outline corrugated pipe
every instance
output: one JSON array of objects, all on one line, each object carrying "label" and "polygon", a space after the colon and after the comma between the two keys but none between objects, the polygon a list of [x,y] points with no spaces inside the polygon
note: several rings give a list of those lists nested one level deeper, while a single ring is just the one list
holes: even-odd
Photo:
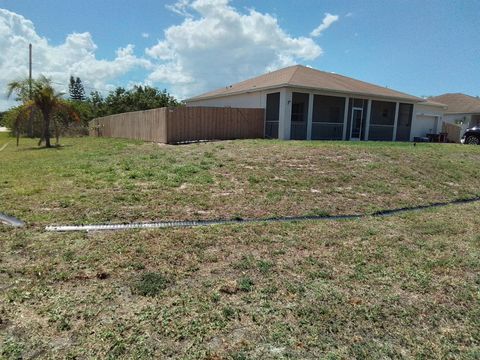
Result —
[{"label": "corrugated pipe", "polygon": [[0,214],[0,223],[5,223],[3,224],[9,225],[15,227],[21,227],[25,226],[25,223],[22,221],[14,217],[1,213]]},{"label": "corrugated pipe", "polygon": [[421,205],[417,206],[383,210],[370,214],[333,215],[292,216],[273,218],[243,219],[228,219],[188,221],[144,222],[146,223],[114,224],[82,225],[48,226],[44,229],[48,231],[60,232],[79,231],[92,231],[115,230],[138,229],[173,228],[205,226],[227,224],[262,223],[285,222],[294,221],[317,220],[347,220],[364,218],[369,217],[381,217],[394,215],[400,213],[439,207],[456,204],[462,204],[480,201],[480,196],[467,199],[460,199],[447,202],[441,202],[425,205]]}]

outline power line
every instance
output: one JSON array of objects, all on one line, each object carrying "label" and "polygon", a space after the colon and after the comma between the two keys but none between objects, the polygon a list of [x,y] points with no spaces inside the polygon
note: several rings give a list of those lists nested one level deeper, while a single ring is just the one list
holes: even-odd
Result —
[{"label": "power line", "polygon": [[[83,82],[83,87],[88,89],[97,91],[102,92],[109,92],[119,87],[127,87],[124,85],[112,85],[113,89],[100,88],[88,85],[84,84]],[[66,91],[68,90],[68,85],[69,84],[56,81],[50,81],[54,84],[63,86]],[[138,79],[129,79],[129,82],[134,83],[138,83],[142,85],[145,81],[145,79],[142,80]],[[31,64],[36,65],[41,65],[39,66],[43,65],[35,62],[31,62]],[[157,88],[160,89],[160,87]]]},{"label": "power line", "polygon": [[[112,85],[113,87],[113,89],[105,89],[94,87],[87,85],[83,84],[84,88],[86,88],[103,92],[109,92],[119,87],[124,87],[126,86],[116,85]],[[55,81],[50,81],[54,84],[60,85],[64,87],[66,89],[68,89],[68,84],[63,83]],[[131,82],[136,83],[143,83],[143,81],[137,80],[130,80]]]},{"label": "power line", "polygon": [[[87,85],[82,84],[84,88],[86,88],[98,91],[107,92],[108,92],[112,90],[102,89],[98,88]],[[64,83],[54,81],[50,81],[54,84],[63,86],[66,89],[68,89],[68,85]]]}]

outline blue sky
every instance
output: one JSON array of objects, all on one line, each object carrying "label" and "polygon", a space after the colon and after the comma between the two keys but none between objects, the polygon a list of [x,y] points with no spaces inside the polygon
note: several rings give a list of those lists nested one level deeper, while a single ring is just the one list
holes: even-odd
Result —
[{"label": "blue sky", "polygon": [[[0,8],[9,10],[0,14],[0,37],[7,38],[0,41],[0,73],[0,86],[5,87],[7,82],[26,73],[25,43],[34,42],[34,72],[52,76],[60,85],[71,75],[80,76],[91,89],[107,90],[119,85],[130,86],[135,83],[146,83],[163,88],[180,97],[190,96],[280,67],[294,63],[299,63],[323,70],[342,74],[420,96],[454,92],[480,95],[480,1],[312,1],[288,1],[206,0],[189,1],[105,0],[62,1],[58,0],[0,0]],[[327,13],[337,18],[316,37],[311,32],[322,23]],[[0,101],[0,108],[12,104]]]}]

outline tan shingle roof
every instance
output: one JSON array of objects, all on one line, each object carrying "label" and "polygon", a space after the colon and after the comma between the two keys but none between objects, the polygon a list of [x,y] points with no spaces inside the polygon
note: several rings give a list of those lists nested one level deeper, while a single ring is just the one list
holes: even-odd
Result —
[{"label": "tan shingle roof", "polygon": [[451,114],[460,113],[480,113],[480,99],[476,97],[471,96],[460,93],[448,93],[439,96],[431,97],[428,100],[439,102],[446,104],[448,108],[445,113],[453,113]]},{"label": "tan shingle roof", "polygon": [[209,98],[221,97],[228,95],[284,86],[297,87],[329,91],[357,95],[367,95],[385,98],[401,99],[415,102],[422,101],[423,99],[404,93],[344,76],[336,74],[321,71],[300,65],[295,65],[275,71],[222,88],[188,99],[187,101],[199,100]]},{"label": "tan shingle roof", "polygon": [[445,109],[447,109],[448,106],[446,104],[434,101],[433,101],[429,98],[424,100],[418,104],[430,106],[441,107]]}]

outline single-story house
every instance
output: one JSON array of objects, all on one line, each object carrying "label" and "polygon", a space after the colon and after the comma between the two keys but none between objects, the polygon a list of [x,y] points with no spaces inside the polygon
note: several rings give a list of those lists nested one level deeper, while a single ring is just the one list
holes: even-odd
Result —
[{"label": "single-story house", "polygon": [[312,140],[322,139],[353,140],[411,141],[416,137],[424,137],[428,134],[441,132],[442,117],[446,107],[443,103],[435,100],[427,100],[388,88],[361,81],[334,73],[330,73],[299,65],[295,65],[278,70],[185,100],[187,106],[231,107],[244,108],[265,108],[265,138]]},{"label": "single-story house", "polygon": [[429,98],[428,101],[433,101],[445,104],[448,108],[444,111],[443,122],[455,124],[462,127],[462,134],[466,129],[480,124],[480,98],[467,95],[460,93],[448,93],[445,94]]}]

